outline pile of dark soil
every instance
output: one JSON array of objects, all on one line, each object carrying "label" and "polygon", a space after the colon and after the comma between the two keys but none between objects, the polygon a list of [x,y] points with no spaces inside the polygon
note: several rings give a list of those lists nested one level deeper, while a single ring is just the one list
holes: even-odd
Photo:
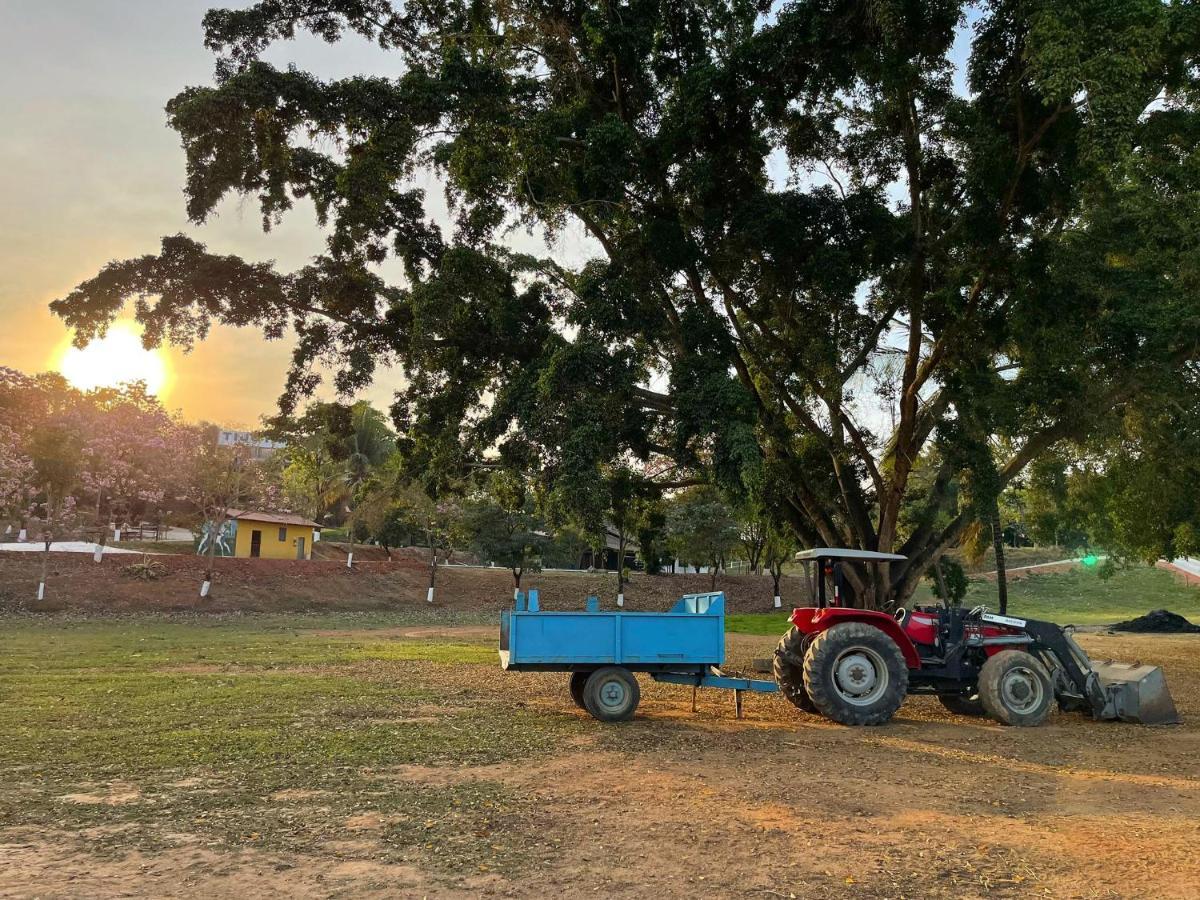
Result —
[{"label": "pile of dark soil", "polygon": [[1112,630],[1129,632],[1146,633],[1200,633],[1200,627],[1181,616],[1164,609],[1152,611],[1145,615],[1111,626]]}]

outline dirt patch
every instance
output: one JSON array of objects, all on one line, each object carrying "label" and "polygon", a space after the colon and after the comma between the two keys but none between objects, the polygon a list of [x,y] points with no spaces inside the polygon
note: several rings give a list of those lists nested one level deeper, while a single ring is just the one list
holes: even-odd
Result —
[{"label": "dirt patch", "polygon": [[[53,835],[13,832],[0,834],[0,863],[4,872],[0,898],[144,897],[149,898],[193,898],[198,895],[223,900],[249,900],[282,896],[312,900],[337,896],[376,898],[403,896],[442,898],[461,896],[459,892],[437,883],[417,867],[338,857],[302,857],[245,850],[230,854],[211,850],[190,835],[179,835],[180,846],[153,853],[131,852],[112,859],[88,853],[69,832]],[[54,877],[47,879],[47,865],[53,868]]]},{"label": "dirt patch", "polygon": [[105,792],[86,792],[72,793],[61,795],[58,799],[65,803],[81,805],[94,805],[117,806],[138,802],[141,798],[141,793],[139,789],[131,785],[113,784]]},{"label": "dirt patch", "polygon": [[1140,633],[1153,633],[1176,634],[1200,633],[1200,626],[1194,624],[1182,616],[1161,608],[1134,619],[1114,624],[1110,629],[1117,631]]}]

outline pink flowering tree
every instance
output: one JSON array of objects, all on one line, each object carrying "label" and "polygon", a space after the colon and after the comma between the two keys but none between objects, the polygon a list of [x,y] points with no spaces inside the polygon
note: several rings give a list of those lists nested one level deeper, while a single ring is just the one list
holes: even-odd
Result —
[{"label": "pink flowering tree", "polygon": [[190,432],[162,408],[156,398],[146,393],[144,385],[139,383],[116,389],[103,389],[87,395],[92,404],[81,461],[81,483],[93,506],[92,514],[103,544],[107,537],[109,521],[118,526],[136,516],[149,516],[158,521],[163,502],[178,479],[178,461],[191,438]]},{"label": "pink flowering tree", "polygon": [[4,423],[0,423],[0,518],[5,524],[5,535],[12,535],[14,523],[18,532],[24,530],[26,522],[33,512],[33,505],[36,492],[35,484],[36,474],[32,459],[26,454],[22,437],[18,432]]}]

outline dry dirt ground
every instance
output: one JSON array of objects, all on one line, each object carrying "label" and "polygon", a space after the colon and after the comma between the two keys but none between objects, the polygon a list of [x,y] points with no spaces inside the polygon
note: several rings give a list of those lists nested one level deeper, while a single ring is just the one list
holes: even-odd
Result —
[{"label": "dry dirt ground", "polygon": [[[146,676],[225,686],[254,678],[350,677],[366,691],[399,684],[436,686],[437,696],[402,704],[380,693],[357,719],[347,714],[320,778],[263,780],[261,754],[240,770],[204,756],[198,737],[195,764],[165,757],[147,769],[131,758],[137,777],[102,777],[51,786],[37,764],[7,770],[8,815],[0,818],[0,897],[579,897],[1196,897],[1200,887],[1200,636],[1081,636],[1092,655],[1161,663],[1187,725],[1154,729],[1057,714],[1040,729],[1012,729],[948,714],[932,699],[912,699],[887,727],[851,730],[798,712],[774,696],[749,697],[742,720],[734,719],[730,693],[704,690],[693,714],[688,689],[643,682],[643,702],[633,723],[603,726],[570,705],[564,676],[503,673],[488,659],[491,630],[396,626],[383,630],[327,629],[301,637],[361,649],[332,663],[269,662],[159,660]],[[744,670],[773,646],[771,638],[730,635],[728,668]],[[353,734],[383,723],[397,736],[390,752],[362,756]],[[214,826],[213,818],[235,814],[220,802],[239,792],[254,793],[247,815]],[[449,748],[412,750],[422,734],[433,734]],[[307,750],[287,750],[277,765],[302,765]],[[461,662],[441,658],[438,646],[465,648]]]}]

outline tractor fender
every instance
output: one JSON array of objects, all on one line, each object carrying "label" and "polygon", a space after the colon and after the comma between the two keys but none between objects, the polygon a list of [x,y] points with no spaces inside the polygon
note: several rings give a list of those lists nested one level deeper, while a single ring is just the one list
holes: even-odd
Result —
[{"label": "tractor fender", "polygon": [[797,629],[806,634],[818,633],[843,622],[861,622],[878,628],[892,638],[901,650],[908,668],[918,670],[921,666],[920,656],[915,646],[895,618],[883,612],[850,608],[834,607],[819,608],[806,607],[794,609],[790,621]]}]

